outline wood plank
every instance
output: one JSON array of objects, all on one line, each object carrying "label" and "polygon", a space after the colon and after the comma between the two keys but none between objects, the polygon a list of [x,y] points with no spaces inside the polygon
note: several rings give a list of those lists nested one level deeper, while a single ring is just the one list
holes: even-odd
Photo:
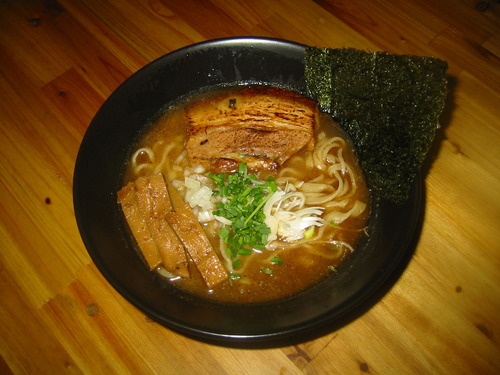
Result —
[{"label": "wood plank", "polygon": [[92,9],[99,19],[108,26],[110,32],[116,34],[148,61],[152,61],[166,53],[190,43],[203,40],[203,36],[180,19],[178,15],[170,11],[168,7],[161,2],[155,1],[148,4],[137,2],[115,0],[111,1],[85,0],[85,6]]},{"label": "wood plank", "polygon": [[[250,2],[231,0],[22,0],[0,1],[0,297],[0,373],[11,374],[330,374],[363,373],[378,374],[496,374],[500,372],[500,289],[500,250],[498,239],[500,216],[499,113],[500,81],[500,7],[497,1],[455,0],[373,0],[258,0]],[[81,139],[97,110],[113,90],[131,74],[165,53],[209,38],[250,35],[282,38],[320,47],[343,47],[437,56],[449,62],[450,94],[439,135],[425,167],[426,204],[422,231],[412,259],[396,283],[377,304],[346,326],[311,340],[273,348],[229,348],[196,341],[153,322],[115,291],[92,263],[78,232],[72,205],[73,168]]]},{"label": "wood plank", "polygon": [[[0,367],[0,373],[7,375],[14,374],[48,374],[54,373],[83,374],[64,347],[64,343],[56,338],[51,330],[43,324],[37,312],[26,297],[26,293],[13,276],[15,273],[6,269],[2,266],[0,270],[0,283],[9,293],[2,293],[2,303],[0,307],[0,332],[3,363]],[[32,283],[36,285],[40,289],[40,284]],[[50,362],[50,366],[45,365]],[[8,343],[8,347],[4,344]]]}]

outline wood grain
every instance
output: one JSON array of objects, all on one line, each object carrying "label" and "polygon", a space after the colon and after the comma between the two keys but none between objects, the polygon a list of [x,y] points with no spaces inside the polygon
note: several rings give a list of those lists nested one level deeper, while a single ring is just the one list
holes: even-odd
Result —
[{"label": "wood grain", "polygon": [[[229,0],[23,0],[5,0],[0,3],[0,255],[0,373],[5,374],[494,374],[500,373],[500,242],[500,100],[500,5],[498,1],[452,0],[350,0],[259,0],[248,2]],[[155,323],[131,305],[109,285],[92,262],[80,238],[72,206],[72,183],[73,169],[80,142],[94,114],[118,85],[147,63],[175,49],[207,39],[244,35],[278,37],[320,47],[347,47],[441,57],[449,62],[450,93],[438,137],[425,168],[426,204],[423,228],[414,256],[392,289],[372,308],[350,324],[328,334],[297,345],[249,350],[215,346],[189,339]]]}]

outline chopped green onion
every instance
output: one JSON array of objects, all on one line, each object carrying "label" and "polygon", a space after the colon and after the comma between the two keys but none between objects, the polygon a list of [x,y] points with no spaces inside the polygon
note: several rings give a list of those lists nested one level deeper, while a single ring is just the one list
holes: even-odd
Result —
[{"label": "chopped green onion", "polygon": [[274,264],[279,265],[283,264],[284,261],[280,258],[276,256],[275,256],[271,259],[271,263]]},{"label": "chopped green onion", "polygon": [[272,177],[268,177],[268,179],[266,181],[268,187],[271,192],[276,192],[278,189],[275,181]]},{"label": "chopped green onion", "polygon": [[237,252],[238,255],[250,255],[252,253],[251,249],[244,248],[240,248]]},{"label": "chopped green onion", "polygon": [[267,243],[268,235],[271,231],[265,223],[265,215],[263,211],[263,207],[267,201],[278,188],[274,179],[270,177],[265,181],[259,181],[253,173],[248,173],[246,163],[239,163],[237,172],[228,174],[222,173],[218,174],[210,173],[209,175],[217,186],[213,193],[226,198],[217,204],[217,208],[213,213],[231,221],[231,225],[226,225],[219,231],[219,236],[227,246],[226,251],[229,257],[235,258],[241,255],[250,255],[252,248],[263,249]]},{"label": "chopped green onion", "polygon": [[238,274],[230,273],[229,276],[229,282],[232,287],[234,285],[233,282],[233,281],[238,280],[242,277]]},{"label": "chopped green onion", "polygon": [[220,239],[221,237],[224,241],[227,238],[230,233],[229,227],[225,225],[220,231],[219,233]]},{"label": "chopped green onion", "polygon": [[272,275],[273,273],[272,269],[265,267],[266,268],[261,268],[261,272],[266,274],[268,275]]},{"label": "chopped green onion", "polygon": [[245,163],[240,163],[238,166],[238,173],[241,174],[245,174],[246,176],[247,168],[247,164]]}]

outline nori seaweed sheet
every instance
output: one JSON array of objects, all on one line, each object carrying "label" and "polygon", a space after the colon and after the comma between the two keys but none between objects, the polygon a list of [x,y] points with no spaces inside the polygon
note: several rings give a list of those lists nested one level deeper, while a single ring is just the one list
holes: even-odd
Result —
[{"label": "nori seaweed sheet", "polygon": [[448,66],[446,62],[437,58],[406,55],[395,55],[384,52],[368,52],[349,48],[335,49],[308,47],[305,52],[305,77],[309,96],[318,102],[321,109],[330,114],[349,135],[354,143],[355,149],[369,187],[379,193],[382,197],[397,203],[402,203],[408,198],[409,190],[425,159],[439,125],[439,117],[443,109],[447,91],[446,71]]}]

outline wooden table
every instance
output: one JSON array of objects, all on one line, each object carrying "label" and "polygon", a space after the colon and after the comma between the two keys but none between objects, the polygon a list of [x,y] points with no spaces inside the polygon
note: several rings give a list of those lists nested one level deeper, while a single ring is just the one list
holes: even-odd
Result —
[{"label": "wooden table", "polygon": [[[38,0],[5,0],[0,3],[0,296],[0,374],[453,374],[500,374],[500,97],[500,5],[497,1],[449,0],[400,0],[396,1],[276,0],[239,1],[231,0]],[[449,62],[450,92],[440,131],[426,173],[426,206],[422,232],[412,260],[390,291],[369,311],[343,328],[299,345],[250,350],[210,345],[184,337],[146,318],[108,284],[91,260],[81,240],[75,221],[72,203],[72,174],[81,139],[98,108],[120,83],[150,61],[185,45],[213,38],[250,35],[282,38],[320,47],[350,47],[439,57]]]}]

